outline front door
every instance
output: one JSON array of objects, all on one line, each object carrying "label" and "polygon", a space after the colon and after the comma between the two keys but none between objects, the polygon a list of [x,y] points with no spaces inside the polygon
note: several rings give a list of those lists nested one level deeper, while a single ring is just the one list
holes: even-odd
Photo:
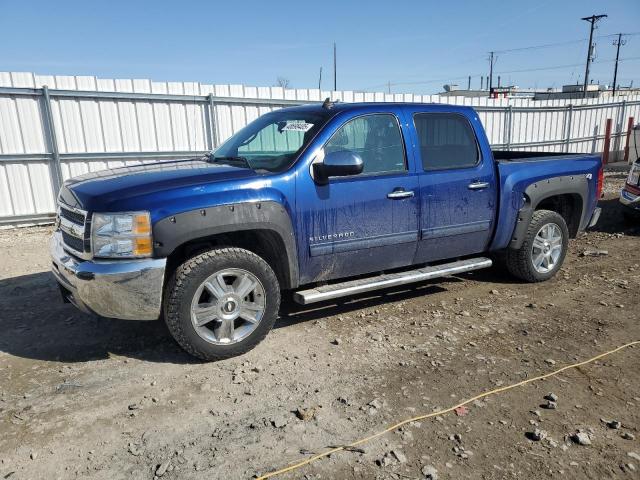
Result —
[{"label": "front door", "polygon": [[408,167],[402,129],[398,117],[392,113],[377,113],[358,116],[346,121],[324,145],[324,154],[340,150],[355,152],[362,158],[364,167],[361,174],[345,177],[332,177],[326,185],[317,185],[309,175],[304,175],[297,182],[298,215],[299,247],[301,283],[306,283],[351,276],[394,268],[411,264],[414,256],[418,237],[418,178]]}]

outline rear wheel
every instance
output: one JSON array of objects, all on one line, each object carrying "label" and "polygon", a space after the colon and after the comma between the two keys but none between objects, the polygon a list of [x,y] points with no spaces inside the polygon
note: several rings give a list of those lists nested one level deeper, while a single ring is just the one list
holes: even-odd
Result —
[{"label": "rear wheel", "polygon": [[264,339],[276,320],[280,301],[280,293],[277,279],[272,269],[262,258],[247,250],[236,248],[221,248],[206,252],[189,259],[178,267],[168,283],[165,295],[165,319],[170,332],[181,347],[191,354],[204,360],[216,360],[243,354],[251,349]]},{"label": "rear wheel", "polygon": [[517,250],[509,249],[506,253],[506,264],[510,273],[519,278],[528,282],[538,282],[547,280],[555,275],[560,268],[566,256],[569,235],[567,226],[563,217],[554,211],[544,210],[537,210],[533,215],[521,247]]}]

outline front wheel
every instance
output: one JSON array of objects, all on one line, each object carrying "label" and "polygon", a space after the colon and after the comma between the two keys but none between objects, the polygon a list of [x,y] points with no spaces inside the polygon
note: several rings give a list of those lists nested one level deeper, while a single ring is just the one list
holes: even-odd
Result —
[{"label": "front wheel", "polygon": [[280,302],[280,293],[278,281],[272,269],[262,258],[247,250],[236,248],[218,248],[206,252],[189,259],[178,266],[168,283],[165,294],[164,310],[166,323],[171,334],[181,347],[189,353],[203,360],[218,360],[246,353],[264,339],[276,320]]},{"label": "front wheel", "polygon": [[563,217],[554,211],[544,210],[537,210],[533,215],[521,247],[517,250],[509,249],[506,253],[506,265],[511,274],[528,282],[538,282],[547,280],[554,276],[560,268],[565,258],[567,252],[569,235],[567,226]]}]

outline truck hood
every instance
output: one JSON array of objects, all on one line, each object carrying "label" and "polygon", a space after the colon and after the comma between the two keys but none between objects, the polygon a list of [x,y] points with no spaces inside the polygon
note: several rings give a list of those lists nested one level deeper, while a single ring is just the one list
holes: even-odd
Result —
[{"label": "truck hood", "polygon": [[188,159],[184,160],[164,161],[92,172],[65,181],[60,193],[60,200],[70,206],[89,211],[112,211],[110,206],[116,203],[121,205],[132,197],[151,196],[156,193],[176,189],[195,187],[233,180],[239,180],[258,176],[253,170],[215,163],[211,163],[200,159]]}]

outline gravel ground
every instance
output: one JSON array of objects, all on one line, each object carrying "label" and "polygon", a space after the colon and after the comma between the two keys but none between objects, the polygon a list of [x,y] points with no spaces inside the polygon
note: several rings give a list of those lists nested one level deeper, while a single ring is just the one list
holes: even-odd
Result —
[{"label": "gravel ground", "polygon": [[[640,225],[624,225],[616,198],[625,174],[612,172],[607,177],[601,224],[573,241],[562,272],[544,284],[519,284],[498,268],[355,298],[342,303],[306,309],[285,300],[277,326],[262,344],[245,356],[210,364],[194,361],[175,345],[161,322],[132,322],[91,318],[62,303],[49,269],[47,246],[50,227],[0,231],[0,478],[178,479],[249,478],[371,434],[399,420],[447,407],[483,391],[516,382],[598,354],[640,337]],[[455,479],[640,478],[640,348],[634,347],[558,376],[473,403],[467,410],[413,423],[348,452],[340,452],[280,478]],[[585,250],[607,250],[607,256],[583,256]]]}]

